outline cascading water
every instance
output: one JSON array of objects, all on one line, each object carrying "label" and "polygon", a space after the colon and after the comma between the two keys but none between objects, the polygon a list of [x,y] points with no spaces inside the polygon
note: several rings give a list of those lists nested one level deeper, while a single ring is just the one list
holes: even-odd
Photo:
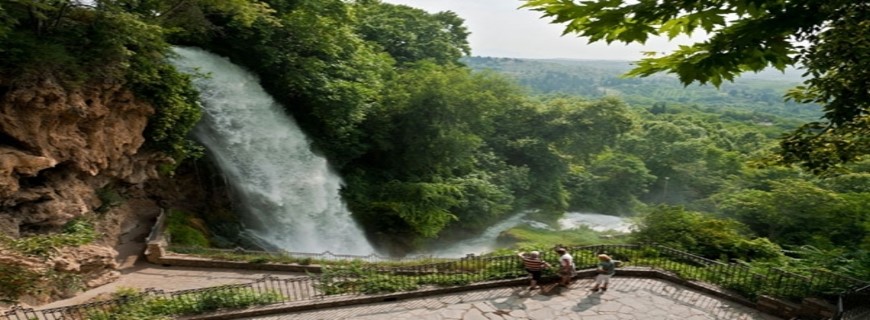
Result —
[{"label": "cascading water", "polygon": [[349,254],[371,254],[374,250],[355,223],[339,196],[340,178],[330,171],[326,160],[312,153],[307,139],[294,121],[285,114],[282,107],[263,90],[255,76],[224,58],[196,48],[173,48],[179,56],[172,61],[181,71],[205,73],[210,76],[195,78],[194,83],[201,94],[203,118],[194,130],[194,135],[207,149],[238,194],[236,202],[244,211],[243,220],[249,234],[270,245],[287,251],[344,253]]}]

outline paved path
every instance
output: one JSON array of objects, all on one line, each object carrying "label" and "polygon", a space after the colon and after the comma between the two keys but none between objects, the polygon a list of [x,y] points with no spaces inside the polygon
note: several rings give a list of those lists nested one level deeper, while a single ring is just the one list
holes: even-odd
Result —
[{"label": "paved path", "polygon": [[316,319],[403,320],[454,319],[473,320],[510,319],[547,319],[620,320],[694,320],[711,319],[734,320],[776,320],[780,319],[730,301],[705,295],[682,286],[659,280],[642,278],[616,278],[612,280],[610,289],[604,293],[593,293],[588,290],[592,282],[589,278],[578,280],[569,288],[559,288],[552,285],[530,292],[524,287],[508,287],[380,303],[293,313],[289,314],[248,318],[262,320]]}]

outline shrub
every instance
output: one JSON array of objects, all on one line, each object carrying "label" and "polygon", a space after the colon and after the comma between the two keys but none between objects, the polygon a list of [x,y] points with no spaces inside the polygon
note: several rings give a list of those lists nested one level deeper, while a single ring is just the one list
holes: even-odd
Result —
[{"label": "shrub", "polygon": [[41,279],[41,274],[27,269],[20,265],[4,263],[0,263],[0,301],[7,302],[16,302],[20,296],[26,293],[34,293],[36,288],[39,286]]},{"label": "shrub", "polygon": [[111,209],[120,205],[125,200],[115,189],[110,186],[106,186],[101,188],[96,191],[98,197],[101,201],[101,205],[93,211],[100,213],[104,213]]},{"label": "shrub", "polygon": [[35,256],[46,258],[50,257],[57,253],[61,248],[69,246],[78,246],[90,243],[95,240],[98,236],[91,223],[83,218],[78,218],[70,221],[63,228],[62,233],[32,236],[15,239],[0,235],[0,242],[3,246],[26,255]]},{"label": "shrub", "polygon": [[120,303],[106,312],[96,311],[89,312],[85,317],[90,320],[126,320],[130,319],[145,320],[166,320],[176,318],[172,316],[197,314],[224,309],[239,309],[257,305],[265,305],[272,304],[282,301],[282,296],[274,292],[256,292],[250,288],[240,287],[216,287],[209,290],[182,296],[175,296],[171,298],[150,296],[140,293],[134,289],[122,288],[113,295]]},{"label": "shrub", "polygon": [[169,234],[171,242],[175,245],[202,247],[209,247],[209,242],[207,237],[205,228],[199,220],[184,212],[176,210],[170,210],[167,221],[167,233]]}]

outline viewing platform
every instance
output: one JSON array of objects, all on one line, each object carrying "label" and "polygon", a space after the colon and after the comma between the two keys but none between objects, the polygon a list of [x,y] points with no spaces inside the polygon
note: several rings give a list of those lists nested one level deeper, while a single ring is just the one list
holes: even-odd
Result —
[{"label": "viewing platform", "polygon": [[[143,262],[125,272],[118,281],[36,310],[18,306],[0,314],[0,320],[123,319],[123,313],[146,310],[175,319],[440,319],[612,319],[616,320],[653,319],[819,319],[852,320],[865,319],[870,313],[867,303],[868,282],[828,272],[806,276],[777,269],[755,270],[741,264],[719,262],[654,244],[604,245],[567,247],[578,266],[576,279],[568,288],[555,286],[556,274],[547,273],[540,289],[528,291],[529,278],[516,255],[468,255],[463,258],[419,260],[397,260],[368,256],[339,256],[329,253],[252,252],[244,250],[216,251],[212,257],[203,248],[199,254],[180,254],[171,250],[158,222],[151,234],[145,255],[151,263]],[[628,264],[618,269],[607,292],[590,292],[596,252],[606,252]],[[111,296],[119,287],[136,289],[121,296]],[[542,254],[544,260],[557,259],[551,251]]]}]

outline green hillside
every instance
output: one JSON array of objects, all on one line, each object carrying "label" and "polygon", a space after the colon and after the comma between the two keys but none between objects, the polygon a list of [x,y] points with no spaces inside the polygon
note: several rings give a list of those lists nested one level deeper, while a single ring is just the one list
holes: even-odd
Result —
[{"label": "green hillside", "polygon": [[793,102],[785,102],[783,96],[787,90],[799,84],[801,80],[800,71],[791,68],[784,73],[775,70],[746,74],[733,83],[725,83],[718,89],[710,85],[697,85],[683,86],[675,76],[661,74],[644,78],[625,78],[620,76],[633,68],[629,61],[550,59],[546,60],[480,57],[470,57],[463,60],[471,68],[477,70],[489,70],[509,76],[525,87],[538,94],[566,94],[594,98],[606,96],[617,96],[634,106],[649,107],[655,104],[676,104],[714,107],[722,111],[728,110],[747,111],[799,118],[808,121],[817,120],[821,115],[820,108],[816,105],[797,104]]}]

